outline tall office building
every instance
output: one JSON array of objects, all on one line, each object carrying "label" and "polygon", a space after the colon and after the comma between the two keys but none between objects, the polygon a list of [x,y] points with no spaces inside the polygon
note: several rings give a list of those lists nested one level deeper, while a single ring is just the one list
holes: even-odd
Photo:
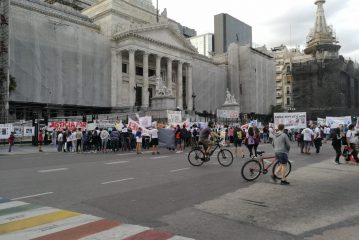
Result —
[{"label": "tall office building", "polygon": [[214,16],[214,23],[215,45],[215,54],[219,54],[227,52],[228,47],[230,43],[237,42],[241,45],[248,45],[246,44],[252,45],[252,27],[241,21],[227,14],[223,13]]},{"label": "tall office building", "polygon": [[211,57],[211,55],[214,51],[214,36],[212,33],[209,33],[205,34],[197,36],[190,38],[190,41],[192,44],[197,50],[199,54],[209,57]]}]

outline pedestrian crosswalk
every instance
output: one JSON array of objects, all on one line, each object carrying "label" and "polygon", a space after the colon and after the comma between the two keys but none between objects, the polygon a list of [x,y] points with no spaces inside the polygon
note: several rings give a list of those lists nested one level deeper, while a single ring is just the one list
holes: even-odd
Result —
[{"label": "pedestrian crosswalk", "polygon": [[77,239],[86,240],[141,240],[191,240],[191,238],[176,236],[172,234],[142,226],[128,224],[116,221],[109,220],[98,217],[65,210],[58,209],[49,207],[45,207],[20,201],[9,201],[0,197],[0,240],[73,240]]}]

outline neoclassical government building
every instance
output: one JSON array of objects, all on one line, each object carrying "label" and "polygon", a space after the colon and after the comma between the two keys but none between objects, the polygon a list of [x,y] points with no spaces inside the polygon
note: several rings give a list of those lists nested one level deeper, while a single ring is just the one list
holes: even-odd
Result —
[{"label": "neoclassical government building", "polygon": [[264,51],[254,49],[249,46],[233,47],[230,53],[210,58],[200,55],[186,37],[191,30],[168,18],[165,10],[160,16],[150,0],[83,0],[82,3],[88,3],[82,11],[48,0],[10,0],[10,73],[17,83],[16,90],[10,94],[10,113],[13,119],[30,118],[35,111],[51,117],[117,112],[129,112],[140,109],[145,110],[151,109],[156,87],[156,80],[161,79],[172,92],[177,107],[188,112],[201,111],[213,112],[224,103],[227,87],[234,95],[244,112],[268,113],[271,105],[275,103],[275,90],[274,59]]}]

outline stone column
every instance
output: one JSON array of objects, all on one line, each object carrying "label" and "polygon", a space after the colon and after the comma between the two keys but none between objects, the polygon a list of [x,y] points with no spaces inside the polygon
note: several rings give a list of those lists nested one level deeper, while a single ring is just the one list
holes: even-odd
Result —
[{"label": "stone column", "polygon": [[116,92],[117,96],[117,106],[119,106],[123,105],[122,91],[123,87],[123,81],[122,64],[122,51],[118,51],[120,52],[117,52],[117,82],[118,80]]},{"label": "stone column", "polygon": [[168,58],[167,63],[167,80],[166,85],[167,89],[171,89],[172,91],[172,65],[173,59],[169,58]]},{"label": "stone column", "polygon": [[183,109],[183,69],[182,71],[183,66],[183,62],[179,61],[178,63],[177,76],[177,87],[176,85],[177,91],[177,96],[176,94],[177,100],[177,107],[180,107],[178,108]]},{"label": "stone column", "polygon": [[118,85],[117,79],[118,75],[117,74],[118,67],[117,62],[117,56],[116,51],[115,49],[111,49],[111,107],[116,107],[117,105],[117,83]]},{"label": "stone column", "polygon": [[146,52],[144,52],[143,57],[143,79],[142,96],[142,107],[147,108],[149,107],[149,95],[148,90],[149,86],[148,71],[148,60],[149,54]]},{"label": "stone column", "polygon": [[130,49],[128,50],[129,52],[129,99],[128,103],[130,107],[134,107],[135,103],[135,89],[136,73],[135,58],[135,54],[136,50],[134,49]]},{"label": "stone column", "polygon": [[158,55],[156,57],[156,78],[161,78],[161,62],[162,56]]},{"label": "stone column", "polygon": [[187,87],[186,91],[187,95],[187,109],[188,111],[192,111],[193,109],[193,101],[192,97],[193,93],[192,74],[192,65],[190,64],[188,64],[187,69],[187,79],[186,77],[187,83]]}]

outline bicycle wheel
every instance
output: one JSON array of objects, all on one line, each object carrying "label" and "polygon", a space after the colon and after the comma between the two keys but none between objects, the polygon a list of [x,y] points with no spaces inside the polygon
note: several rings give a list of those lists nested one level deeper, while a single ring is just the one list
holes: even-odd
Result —
[{"label": "bicycle wheel", "polygon": [[188,155],[188,160],[191,165],[196,166],[201,166],[204,162],[205,157],[203,151],[199,149],[193,149],[195,150],[190,151]]},{"label": "bicycle wheel", "polygon": [[[275,178],[279,180],[283,179],[281,177],[281,173],[276,174],[276,172],[279,166],[279,162],[277,161],[274,165],[272,169],[272,173]],[[286,171],[286,175],[285,175],[286,177],[290,174],[292,166],[291,167],[291,163],[292,162],[288,161]]]},{"label": "bicycle wheel", "polygon": [[221,149],[218,153],[217,158],[219,163],[224,167],[229,167],[233,162],[233,157],[232,152],[226,149]]},{"label": "bicycle wheel", "polygon": [[241,174],[244,179],[248,181],[253,181],[257,179],[260,175],[262,171],[262,167],[260,163],[256,160],[252,159],[252,160],[247,161],[243,166],[241,170]]}]

